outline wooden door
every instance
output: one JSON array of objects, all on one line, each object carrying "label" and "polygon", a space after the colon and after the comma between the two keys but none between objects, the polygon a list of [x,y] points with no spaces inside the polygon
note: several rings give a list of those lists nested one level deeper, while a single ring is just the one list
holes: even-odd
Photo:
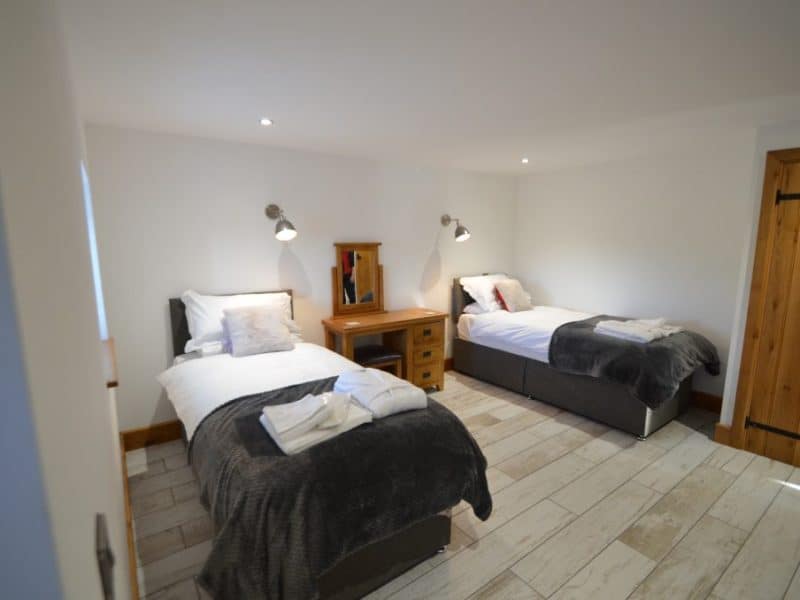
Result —
[{"label": "wooden door", "polygon": [[732,433],[732,441],[735,446],[795,465],[800,465],[800,335],[800,150],[772,152],[768,154],[745,338]]}]

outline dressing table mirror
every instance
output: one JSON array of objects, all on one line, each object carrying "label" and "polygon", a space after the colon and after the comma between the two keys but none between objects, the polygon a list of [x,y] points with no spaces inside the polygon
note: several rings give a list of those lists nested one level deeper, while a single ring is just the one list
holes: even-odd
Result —
[{"label": "dressing table mirror", "polygon": [[383,291],[383,277],[382,266],[379,261],[379,243],[335,243],[335,266],[332,272],[333,313],[335,317],[380,312],[384,312]]},{"label": "dressing table mirror", "polygon": [[[335,243],[335,266],[332,271],[333,316],[322,320],[326,346],[363,366],[386,369],[420,387],[444,389],[444,345],[446,313],[421,307],[417,307],[388,311],[384,310],[382,265],[379,260],[379,243]],[[368,344],[356,343],[357,338],[372,337]]]}]

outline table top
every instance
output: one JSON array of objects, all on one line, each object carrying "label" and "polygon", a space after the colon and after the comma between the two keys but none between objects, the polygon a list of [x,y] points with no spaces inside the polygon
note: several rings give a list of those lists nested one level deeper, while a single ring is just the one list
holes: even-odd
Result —
[{"label": "table top", "polygon": [[375,313],[357,314],[339,317],[333,317],[322,320],[323,325],[328,329],[338,333],[359,331],[370,329],[386,329],[392,327],[402,327],[418,322],[434,321],[448,317],[447,313],[420,307]]}]

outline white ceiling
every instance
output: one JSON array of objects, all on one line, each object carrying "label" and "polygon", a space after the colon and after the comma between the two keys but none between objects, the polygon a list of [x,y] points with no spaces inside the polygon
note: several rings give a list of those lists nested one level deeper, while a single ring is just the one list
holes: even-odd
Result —
[{"label": "white ceiling", "polygon": [[[710,107],[748,103],[759,108],[758,99],[800,95],[800,2],[796,0],[329,0],[311,1],[203,0],[61,0],[82,116],[87,121],[334,153],[487,171],[512,172],[549,168],[611,151],[599,140],[607,138],[617,145],[638,125],[658,124],[662,131],[671,131],[670,119],[700,122]],[[266,115],[276,122],[272,128],[260,127],[257,120]],[[532,157],[529,166],[519,164],[523,154]],[[799,105],[789,102],[789,113]]]}]

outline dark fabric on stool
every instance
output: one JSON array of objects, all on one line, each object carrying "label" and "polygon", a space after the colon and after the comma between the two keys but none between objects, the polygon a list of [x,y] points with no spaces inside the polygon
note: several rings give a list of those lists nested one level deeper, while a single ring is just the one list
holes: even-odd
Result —
[{"label": "dark fabric on stool", "polygon": [[368,366],[402,359],[402,354],[384,346],[380,345],[366,345],[354,349],[354,357],[355,361],[363,366]]}]

